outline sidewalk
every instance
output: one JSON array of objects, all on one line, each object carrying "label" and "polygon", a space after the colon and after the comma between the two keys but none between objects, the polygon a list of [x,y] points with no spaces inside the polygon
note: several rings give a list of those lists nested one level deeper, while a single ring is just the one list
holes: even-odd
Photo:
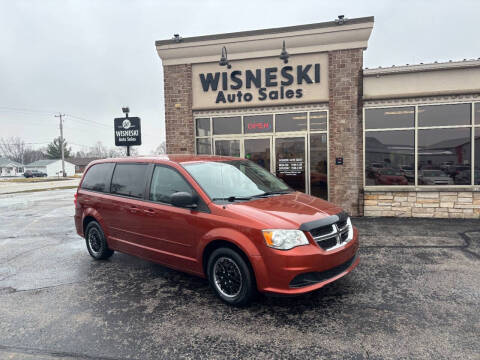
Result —
[{"label": "sidewalk", "polygon": [[80,178],[75,179],[56,181],[50,181],[34,183],[18,183],[6,181],[0,181],[0,194],[4,194],[21,192],[34,191],[47,190],[59,188],[77,187],[80,181]]}]

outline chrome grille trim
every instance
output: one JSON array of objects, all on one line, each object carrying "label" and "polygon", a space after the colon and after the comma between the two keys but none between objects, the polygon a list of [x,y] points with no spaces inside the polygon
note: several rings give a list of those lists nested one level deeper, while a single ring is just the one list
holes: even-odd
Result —
[{"label": "chrome grille trim", "polygon": [[[330,232],[326,234],[318,236],[313,236],[312,233],[315,229],[310,232],[314,240],[317,244],[321,248],[326,251],[332,251],[341,247],[348,243],[351,239],[347,237],[344,241],[341,236],[350,231],[350,225],[345,221],[341,221],[324,227],[330,227]],[[335,245],[331,246],[326,245],[321,243],[327,243],[327,241],[334,242],[331,240],[335,240]],[[341,228],[338,227],[338,223],[346,224]]]}]

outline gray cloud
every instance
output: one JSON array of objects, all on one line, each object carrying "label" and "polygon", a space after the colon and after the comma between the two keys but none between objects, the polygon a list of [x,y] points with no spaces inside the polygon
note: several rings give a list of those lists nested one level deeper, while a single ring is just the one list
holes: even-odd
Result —
[{"label": "gray cloud", "polygon": [[[190,36],[319,22],[332,20],[340,13],[348,17],[375,16],[375,26],[365,56],[365,66],[370,67],[480,57],[480,43],[477,39],[480,5],[478,1],[295,1],[125,1],[53,1],[22,1],[0,0],[0,136],[21,136],[27,141],[36,143],[49,141],[58,134],[58,121],[53,115],[33,111],[64,112],[103,124],[103,126],[71,117],[66,117],[65,136],[78,150],[99,140],[113,147],[113,117],[121,115],[121,106],[129,105],[133,115],[141,116],[144,138],[140,152],[147,153],[158,145],[164,136],[163,81],[161,63],[155,51],[154,41],[171,37],[173,33]],[[24,109],[29,111],[12,111],[6,107]]]}]

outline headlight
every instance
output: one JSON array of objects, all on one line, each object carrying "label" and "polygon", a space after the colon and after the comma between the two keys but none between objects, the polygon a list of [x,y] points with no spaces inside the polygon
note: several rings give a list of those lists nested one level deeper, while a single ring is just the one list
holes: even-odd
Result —
[{"label": "headlight", "polygon": [[267,246],[277,249],[284,250],[288,250],[298,246],[306,245],[310,244],[303,231],[297,230],[263,230],[263,235]]}]

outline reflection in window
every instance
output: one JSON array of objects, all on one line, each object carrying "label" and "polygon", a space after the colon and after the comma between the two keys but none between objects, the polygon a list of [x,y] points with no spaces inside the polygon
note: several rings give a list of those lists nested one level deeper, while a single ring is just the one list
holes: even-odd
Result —
[{"label": "reflection in window", "polygon": [[[474,144],[475,152],[474,157],[475,161],[474,168],[475,169],[474,174],[474,184],[476,185],[480,185],[480,126],[479,126],[475,128],[475,139]],[[477,103],[476,105],[480,112],[480,103]],[[480,115],[478,118],[478,122],[480,122]]]},{"label": "reflection in window", "polygon": [[240,141],[238,140],[216,140],[215,143],[215,154],[218,155],[223,156],[227,156],[240,157]]},{"label": "reflection in window", "polygon": [[151,183],[149,196],[150,200],[170,204],[171,202],[171,195],[177,192],[188,192],[193,194],[193,190],[183,177],[175,170],[166,166],[156,166],[153,175]]},{"label": "reflection in window", "polygon": [[414,130],[398,130],[396,131],[370,131],[365,133],[365,163],[366,167],[365,172],[366,185],[413,185],[415,182],[414,178],[415,176],[414,166],[415,162],[414,149]]},{"label": "reflection in window", "polygon": [[327,134],[310,134],[310,168],[311,190],[311,195],[322,198],[326,200],[328,199],[328,189],[327,185],[328,183],[327,168],[328,164],[327,159]]},{"label": "reflection in window", "polygon": [[275,118],[276,118],[275,129],[276,132],[299,131],[303,131],[307,130],[307,113],[288,113],[284,114],[277,114]]},{"label": "reflection in window", "polygon": [[276,138],[275,141],[276,167],[276,175],[288,184],[289,186],[298,191],[305,192],[305,137],[292,137],[290,138]]},{"label": "reflection in window", "polygon": [[111,193],[138,198],[142,198],[145,190],[145,175],[149,164],[138,164],[126,163],[124,164],[117,164],[114,171],[111,184]]},{"label": "reflection in window", "polygon": [[210,119],[208,118],[197,118],[196,121],[196,136],[209,136],[210,134]]},{"label": "reflection in window", "polygon": [[387,108],[365,109],[365,128],[368,129],[395,128],[401,128],[414,127],[415,115],[415,107],[399,107],[395,108]]},{"label": "reflection in window", "polygon": [[471,103],[465,103],[463,104],[431,105],[418,107],[418,127],[435,126],[467,125],[471,124]]},{"label": "reflection in window", "polygon": [[213,135],[230,134],[241,134],[241,116],[236,116],[234,117],[217,117],[213,118]]},{"label": "reflection in window", "polygon": [[196,146],[197,154],[200,155],[210,155],[211,153],[211,142],[210,138],[199,138],[197,139],[196,140]]},{"label": "reflection in window", "polygon": [[[471,180],[467,173],[471,170],[471,132],[470,128],[454,128],[452,129],[431,129],[418,131],[418,167],[419,173],[418,184],[423,185],[471,185]],[[437,172],[427,172],[424,170],[437,170]]]},{"label": "reflection in window", "polygon": [[311,112],[310,115],[310,129],[311,131],[320,130],[327,130],[327,114],[326,110],[321,112]]},{"label": "reflection in window", "polygon": [[261,166],[269,171],[270,171],[270,156],[271,152],[270,145],[270,138],[261,138],[259,139],[245,139],[244,144],[245,158],[250,160]]},{"label": "reflection in window", "polygon": [[273,132],[273,117],[272,113],[267,115],[262,115],[244,116],[244,133],[269,133]]}]

